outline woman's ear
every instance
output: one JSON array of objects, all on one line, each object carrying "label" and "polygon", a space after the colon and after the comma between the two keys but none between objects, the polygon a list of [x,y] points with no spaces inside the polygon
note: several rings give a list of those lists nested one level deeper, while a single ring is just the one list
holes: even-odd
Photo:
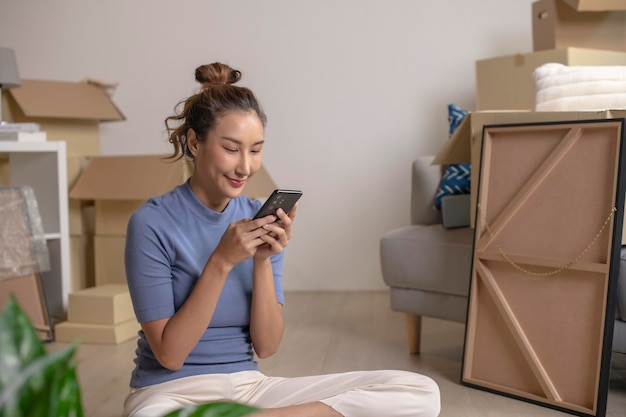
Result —
[{"label": "woman's ear", "polygon": [[187,147],[190,153],[195,157],[197,153],[198,149],[199,142],[197,136],[195,132],[192,128],[189,128],[186,133],[186,141]]}]

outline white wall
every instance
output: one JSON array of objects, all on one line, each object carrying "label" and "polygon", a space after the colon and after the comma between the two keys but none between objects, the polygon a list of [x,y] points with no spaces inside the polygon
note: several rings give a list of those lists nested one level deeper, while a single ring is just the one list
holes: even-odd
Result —
[{"label": "white wall", "polygon": [[474,107],[474,64],[477,59],[532,51],[531,0],[458,0],[436,1],[402,0],[102,0],[0,0],[0,46],[15,48],[21,77],[73,81],[89,77],[120,82],[114,100],[128,120],[105,124],[101,128],[101,153],[106,154],[151,154],[168,152],[162,123],[178,101],[195,91],[194,70],[199,65],[221,60],[243,71],[242,84],[254,89],[269,117],[263,161],[280,187],[302,189],[304,194],[285,266],[285,288],[293,290],[383,289],[379,260],[379,238],[385,231],[409,223],[410,163],[415,156],[435,153],[447,137],[447,104],[452,102],[472,111]]}]

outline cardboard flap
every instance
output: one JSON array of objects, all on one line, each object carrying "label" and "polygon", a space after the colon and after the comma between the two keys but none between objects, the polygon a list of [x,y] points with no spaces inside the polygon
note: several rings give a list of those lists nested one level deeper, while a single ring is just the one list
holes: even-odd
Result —
[{"label": "cardboard flap", "polygon": [[601,11],[622,10],[626,10],[626,0],[562,0],[574,9],[578,11]]},{"label": "cardboard flap", "polygon": [[189,170],[186,166],[187,162],[183,159],[173,162],[163,159],[164,155],[143,155],[139,156],[103,156],[93,157],[70,191],[70,198],[86,200],[145,200],[151,197],[160,195],[183,183],[189,177]]},{"label": "cardboard flap", "polygon": [[125,118],[102,88],[86,82],[66,82],[35,80],[22,80],[22,87],[8,90],[26,117],[58,118],[69,119],[81,119],[107,121],[125,120]]},{"label": "cardboard flap", "polygon": [[446,142],[440,151],[436,156],[432,163],[434,165],[443,165],[470,162],[471,146],[471,134],[472,136],[470,117],[465,117],[461,124]]}]

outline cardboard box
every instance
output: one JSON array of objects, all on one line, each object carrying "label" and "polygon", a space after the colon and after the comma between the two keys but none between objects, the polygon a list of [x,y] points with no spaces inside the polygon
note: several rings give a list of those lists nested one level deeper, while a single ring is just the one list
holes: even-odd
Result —
[{"label": "cardboard box", "polygon": [[605,1],[601,0],[589,1],[540,0],[532,3],[533,50],[537,51],[562,48],[569,46],[596,49],[626,51],[626,2],[614,0]]},{"label": "cardboard box", "polygon": [[67,142],[67,156],[91,156],[100,154],[99,135],[99,122],[126,120],[124,116],[103,89],[91,83],[83,82],[66,82],[23,79],[21,87],[8,90],[2,97],[3,118],[8,121],[19,122],[32,122],[40,124],[40,129],[46,132],[48,141],[56,141],[63,140]]},{"label": "cardboard box", "polygon": [[128,287],[124,284],[108,284],[85,289],[73,292],[69,294],[68,307],[68,321],[73,323],[115,325],[135,318],[134,312]]},{"label": "cardboard box", "polygon": [[26,275],[0,279],[0,311],[2,311],[7,303],[10,297],[14,297],[18,304],[30,321],[40,339],[46,341],[52,340],[52,327],[48,313],[41,280],[39,274],[34,273]]},{"label": "cardboard box", "polygon": [[[192,171],[192,165],[184,159],[174,162],[165,162],[162,155],[142,155],[138,156],[101,156],[93,157],[84,169],[69,193],[71,199],[78,201],[94,201],[95,221],[94,256],[96,285],[126,283],[123,256],[127,223],[134,211],[150,197],[163,194],[186,181]],[[243,193],[251,198],[266,198],[277,186],[262,166],[245,187]]]},{"label": "cardboard box", "polygon": [[476,61],[476,107],[478,111],[495,110],[533,110],[535,106],[535,97],[536,93],[533,72],[537,67],[550,62],[560,63],[565,65],[576,66],[626,65],[626,52],[569,47],[561,49],[557,49],[521,54],[505,56]]},{"label": "cardboard box", "polygon": [[136,337],[140,328],[140,324],[134,319],[114,325],[102,325],[96,324],[76,323],[68,321],[62,322],[55,326],[55,341],[62,342],[72,343],[76,342],[98,344],[118,344]]},{"label": "cardboard box", "polygon": [[[480,169],[480,162],[482,147],[482,135],[483,127],[487,125],[516,124],[521,123],[600,119],[617,118],[626,118],[626,110],[606,110],[602,111],[556,112],[512,111],[473,112],[468,114],[454,133],[446,142],[433,161],[433,164],[471,163],[471,193],[470,216],[471,228],[475,225],[477,195],[477,188]],[[626,243],[626,232],[623,239]]]},{"label": "cardboard box", "polygon": [[95,284],[98,286],[112,284],[126,284],[127,282],[125,273],[124,252],[126,236],[102,236],[96,235],[94,239]]},{"label": "cardboard box", "polygon": [[95,272],[93,235],[76,235],[70,237],[70,291],[72,292],[95,286]]}]

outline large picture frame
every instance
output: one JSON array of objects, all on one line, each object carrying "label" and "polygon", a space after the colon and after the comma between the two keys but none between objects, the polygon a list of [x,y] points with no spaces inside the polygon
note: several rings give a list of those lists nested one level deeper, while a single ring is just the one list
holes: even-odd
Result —
[{"label": "large picture frame", "polygon": [[599,119],[579,121],[484,126],[478,189],[474,244],[461,381],[465,385],[582,416],[605,417],[607,399],[624,206],[624,119]]}]

